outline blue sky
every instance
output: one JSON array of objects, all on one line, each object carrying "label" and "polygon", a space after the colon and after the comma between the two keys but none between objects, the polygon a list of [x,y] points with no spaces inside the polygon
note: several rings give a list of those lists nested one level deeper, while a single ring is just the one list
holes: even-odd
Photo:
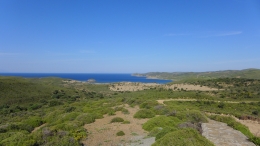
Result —
[{"label": "blue sky", "polygon": [[249,68],[260,68],[260,0],[73,0],[0,0],[0,72],[13,72],[88,73],[139,73],[159,71],[164,72],[191,71],[195,72],[204,71],[212,71],[233,69],[237,70]]}]

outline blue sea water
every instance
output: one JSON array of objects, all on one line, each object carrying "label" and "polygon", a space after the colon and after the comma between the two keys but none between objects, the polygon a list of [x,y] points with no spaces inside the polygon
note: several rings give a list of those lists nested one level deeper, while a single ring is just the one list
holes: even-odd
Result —
[{"label": "blue sea water", "polygon": [[0,73],[0,76],[13,76],[29,78],[35,78],[52,77],[56,77],[69,79],[81,81],[86,81],[89,79],[95,79],[96,81],[96,83],[104,83],[123,82],[132,82],[151,83],[156,83],[163,84],[167,83],[172,82],[171,80],[153,79],[148,79],[145,77],[139,77],[133,76],[130,74],[103,74],[85,73]]}]

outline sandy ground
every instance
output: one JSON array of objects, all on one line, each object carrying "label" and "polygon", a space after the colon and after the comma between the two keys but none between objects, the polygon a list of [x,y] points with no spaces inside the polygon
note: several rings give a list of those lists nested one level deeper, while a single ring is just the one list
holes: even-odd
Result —
[{"label": "sandy ground", "polygon": [[258,137],[260,137],[260,122],[256,121],[248,120],[240,120],[236,118],[236,122],[237,121],[244,125],[248,127],[251,133]]},{"label": "sandy ground", "polygon": [[206,91],[210,91],[219,90],[215,88],[210,88],[206,86],[193,85],[187,84],[181,84],[165,85],[153,83],[140,83],[124,82],[120,82],[122,83],[117,83],[111,84],[109,88],[113,91],[137,91],[142,90],[149,89],[157,87],[166,89],[179,90],[183,89],[184,90],[193,90]]},{"label": "sandy ground", "polygon": [[[86,146],[109,146],[128,145],[134,145],[138,146],[143,145],[150,145],[155,142],[154,138],[144,138],[147,136],[147,132],[145,132],[142,128],[142,124],[146,122],[149,119],[137,119],[133,118],[133,116],[139,109],[138,107],[132,108],[127,105],[124,105],[125,108],[129,110],[130,114],[124,114],[120,111],[116,112],[116,115],[111,116],[105,115],[103,119],[97,119],[94,123],[88,124],[87,124],[83,127],[86,128],[88,132],[88,138],[82,143]],[[115,118],[113,117],[120,117],[124,119],[126,121],[130,121],[130,124],[114,123],[110,123],[111,119]],[[123,136],[116,136],[116,133],[120,131],[122,131],[126,134]]]}]

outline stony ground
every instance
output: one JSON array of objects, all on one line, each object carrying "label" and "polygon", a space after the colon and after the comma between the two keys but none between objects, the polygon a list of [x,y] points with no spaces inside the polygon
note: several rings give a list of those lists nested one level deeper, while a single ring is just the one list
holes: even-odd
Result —
[{"label": "stony ground", "polygon": [[211,141],[217,146],[254,146],[256,145],[249,141],[248,142],[248,138],[239,131],[235,130],[227,125],[227,124],[211,120],[209,120],[209,123],[203,123],[202,126],[203,133],[201,134]]}]

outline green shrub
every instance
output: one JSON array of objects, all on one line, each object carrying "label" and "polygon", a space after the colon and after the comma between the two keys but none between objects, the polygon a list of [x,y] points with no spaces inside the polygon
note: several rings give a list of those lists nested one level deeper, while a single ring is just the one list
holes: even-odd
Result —
[{"label": "green shrub", "polygon": [[2,146],[2,145],[5,146],[9,146],[24,145],[23,143],[24,139],[26,139],[28,136],[29,132],[25,131],[19,131],[15,132],[11,132],[5,133],[2,135],[0,135],[1,138],[0,139],[1,139],[0,144]]},{"label": "green shrub", "polygon": [[258,115],[259,112],[256,110],[251,113],[254,115]]},{"label": "green shrub", "polygon": [[75,110],[77,108],[75,107],[66,107],[65,110],[65,112],[71,112]]},{"label": "green shrub", "polygon": [[168,115],[170,112],[169,108],[166,106],[160,105],[155,106],[153,107],[153,111],[158,115]]},{"label": "green shrub", "polygon": [[115,115],[115,110],[111,108],[107,108],[106,111],[107,114],[110,115]]},{"label": "green shrub", "polygon": [[143,109],[139,110],[139,111],[135,113],[134,118],[151,118],[155,116],[155,113],[152,111],[148,109]]},{"label": "green shrub", "polygon": [[160,130],[158,134],[156,134],[156,140],[160,139],[161,138],[167,134],[174,131],[177,131],[177,128],[173,127],[164,127],[161,131]]},{"label": "green shrub", "polygon": [[123,122],[124,120],[124,119],[120,117],[116,117],[112,119],[111,122],[111,123],[118,122]]},{"label": "green shrub", "polygon": [[51,107],[61,105],[63,104],[61,101],[53,100],[49,102],[49,106]]},{"label": "green shrub", "polygon": [[123,109],[123,107],[119,106],[121,107],[115,107],[114,111],[115,110],[116,111],[122,111]]},{"label": "green shrub", "polygon": [[178,118],[174,117],[160,116],[156,116],[158,117],[155,117],[149,120],[145,123],[143,125],[143,129],[147,131],[151,131],[153,128],[158,127],[163,127],[161,128],[168,127],[173,127],[180,123],[181,122]]},{"label": "green shrub", "polygon": [[35,127],[37,127],[43,124],[44,123],[40,117],[34,116],[33,117],[29,117],[28,119],[17,125],[18,126],[17,129],[24,130],[28,131],[29,132],[33,131]]},{"label": "green shrub", "polygon": [[122,111],[123,114],[130,114],[130,113],[127,109],[123,108]]},{"label": "green shrub", "polygon": [[84,123],[82,124],[87,124],[95,122],[96,117],[94,116],[96,115],[91,114],[83,113],[85,114],[81,114],[76,117],[76,120],[82,122]]},{"label": "green shrub", "polygon": [[56,131],[61,131],[59,130],[73,132],[80,128],[81,128],[82,124],[81,122],[77,121],[65,121],[67,122],[62,122],[64,123],[57,124],[51,127],[51,130]]},{"label": "green shrub", "polygon": [[76,112],[69,112],[71,113],[66,113],[59,115],[58,120],[54,123],[61,123],[67,121],[71,121],[75,120],[80,113]]},{"label": "green shrub", "polygon": [[218,104],[218,107],[223,109],[225,105],[222,101],[221,103]]},{"label": "green shrub", "polygon": [[42,107],[40,104],[32,104],[29,109],[34,110],[38,109]]},{"label": "green shrub", "polygon": [[123,121],[122,125],[123,124],[130,124],[130,121]]},{"label": "green shrub", "polygon": [[201,146],[199,145],[206,146],[215,146],[211,142],[204,137],[199,134],[196,130],[187,128],[188,129],[183,129],[172,132],[171,132],[167,134],[161,138],[157,140],[156,141],[152,146],[175,146],[173,145],[180,146],[187,146],[192,145]]},{"label": "green shrub", "polygon": [[258,146],[260,146],[260,137],[252,136],[254,137],[249,138],[249,140]]},{"label": "green shrub", "polygon": [[43,119],[47,122],[50,123],[54,122],[58,120],[60,115],[64,113],[64,111],[60,110],[55,110],[52,112],[50,112],[45,115]]},{"label": "green shrub", "polygon": [[204,123],[208,122],[207,117],[200,112],[200,111],[193,110],[191,111],[186,112],[187,119],[191,122],[193,123],[197,123],[201,122]]},{"label": "green shrub", "polygon": [[155,127],[149,132],[148,136],[154,137],[161,131],[162,131],[163,128],[161,127]]},{"label": "green shrub", "polygon": [[155,100],[149,100],[151,101],[146,101],[139,105],[141,106],[138,107],[143,108],[150,109],[158,105],[159,103]]},{"label": "green shrub", "polygon": [[118,136],[122,136],[126,134],[122,131],[120,131],[115,134]]}]

